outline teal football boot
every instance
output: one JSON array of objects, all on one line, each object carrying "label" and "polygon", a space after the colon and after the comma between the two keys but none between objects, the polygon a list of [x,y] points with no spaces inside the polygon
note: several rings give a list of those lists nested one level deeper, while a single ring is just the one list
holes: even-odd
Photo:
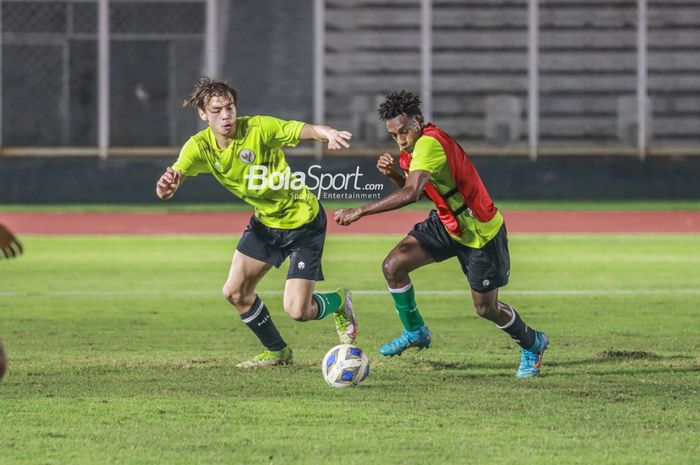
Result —
[{"label": "teal football boot", "polygon": [[534,345],[528,350],[521,348],[521,362],[516,374],[516,378],[526,378],[539,376],[542,357],[549,344],[548,336],[543,332],[537,331]]},{"label": "teal football boot", "polygon": [[387,356],[392,356],[401,355],[402,352],[409,348],[416,347],[419,349],[428,348],[432,341],[432,335],[427,326],[423,326],[418,329],[413,331],[409,331],[405,330],[398,338],[393,340],[382,346],[379,350],[382,355]]}]

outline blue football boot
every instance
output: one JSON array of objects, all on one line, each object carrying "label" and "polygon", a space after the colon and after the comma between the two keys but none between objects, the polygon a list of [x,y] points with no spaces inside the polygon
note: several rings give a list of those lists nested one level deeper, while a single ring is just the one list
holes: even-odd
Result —
[{"label": "blue football boot", "polygon": [[423,326],[418,329],[413,331],[404,330],[402,334],[397,338],[380,347],[379,352],[385,356],[392,356],[401,355],[402,352],[409,348],[416,347],[419,349],[428,348],[432,341],[432,335],[427,326]]},{"label": "blue football boot", "polygon": [[521,362],[516,374],[516,378],[526,378],[539,376],[540,372],[540,366],[543,354],[549,344],[548,336],[543,332],[537,331],[534,345],[528,350],[520,347],[521,355]]}]

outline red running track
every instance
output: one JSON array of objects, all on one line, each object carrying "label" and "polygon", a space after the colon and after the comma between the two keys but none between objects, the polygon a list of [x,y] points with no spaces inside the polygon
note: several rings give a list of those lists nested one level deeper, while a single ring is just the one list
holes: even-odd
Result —
[{"label": "red running track", "polygon": [[[246,212],[199,213],[179,212],[147,212],[139,213],[117,212],[101,213],[47,212],[18,212],[14,213],[0,213],[0,222],[19,234],[64,235],[148,235],[171,234],[238,234],[243,231],[249,220],[251,214]],[[509,233],[700,233],[700,211],[513,211],[504,214]],[[404,210],[369,216],[348,227],[337,226],[332,220],[332,212],[329,213],[328,231],[332,234],[342,233],[359,234],[406,234],[414,224],[426,218],[428,212],[419,210]]]}]

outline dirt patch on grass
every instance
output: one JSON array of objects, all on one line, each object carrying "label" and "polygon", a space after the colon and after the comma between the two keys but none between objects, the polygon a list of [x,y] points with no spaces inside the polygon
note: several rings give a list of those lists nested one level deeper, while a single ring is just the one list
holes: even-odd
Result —
[{"label": "dirt patch on grass", "polygon": [[661,358],[660,356],[651,352],[641,351],[628,351],[610,350],[606,350],[595,355],[598,360],[657,360]]}]

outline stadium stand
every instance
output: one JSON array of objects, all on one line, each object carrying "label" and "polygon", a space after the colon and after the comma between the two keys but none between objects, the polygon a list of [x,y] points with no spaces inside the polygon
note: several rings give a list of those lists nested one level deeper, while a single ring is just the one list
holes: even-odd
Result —
[{"label": "stadium stand", "polygon": [[[540,4],[540,148],[569,147],[581,153],[627,148],[634,154],[637,69],[637,6],[634,0],[541,0]],[[97,142],[97,88],[96,3],[79,0],[35,1],[14,0],[2,2],[2,144],[5,155],[18,147],[94,147]],[[433,120],[465,143],[525,147],[527,140],[527,39],[528,29],[527,0],[433,0],[433,102]],[[190,113],[179,108],[179,102],[201,72],[205,28],[204,1],[170,2],[144,0],[139,2],[115,1],[111,8],[112,43],[111,142],[113,147],[178,146],[184,137],[199,126]],[[375,146],[390,143],[376,117],[375,108],[386,91],[403,88],[421,90],[420,2],[416,0],[326,0],[325,89],[327,123],[350,128],[356,135],[355,145]],[[311,1],[288,2],[269,0],[273,14],[258,16],[259,1],[239,0],[222,17],[222,73],[242,91],[241,112],[264,113],[307,120],[312,117],[313,69]],[[651,147],[687,147],[700,154],[700,3],[696,0],[648,0],[648,53],[649,133]],[[44,125],[33,124],[33,115],[20,110],[30,98],[45,102]]]},{"label": "stadium stand", "polygon": [[[542,144],[633,145],[637,126],[630,127],[630,98],[634,102],[637,78],[637,2],[606,0],[585,1],[553,0],[540,3],[540,136]],[[523,125],[527,117],[527,2],[523,0],[480,1],[436,0],[433,4],[433,119],[451,133],[466,141],[494,140],[486,122],[494,117],[487,112],[487,100],[495,96],[517,99]],[[354,102],[376,101],[387,90],[398,88],[420,89],[420,12],[417,2],[398,0],[346,2],[342,0],[328,0],[327,5],[327,113],[331,124],[354,127],[374,117],[372,108],[364,116],[356,114],[362,106]],[[648,118],[653,124],[653,139],[658,142],[698,144],[700,140],[700,95],[697,91],[700,80],[700,4],[695,1],[649,1],[648,34],[648,91],[653,112]],[[526,131],[519,131],[518,136],[522,142],[527,138]],[[353,108],[349,117],[346,108]]]}]

